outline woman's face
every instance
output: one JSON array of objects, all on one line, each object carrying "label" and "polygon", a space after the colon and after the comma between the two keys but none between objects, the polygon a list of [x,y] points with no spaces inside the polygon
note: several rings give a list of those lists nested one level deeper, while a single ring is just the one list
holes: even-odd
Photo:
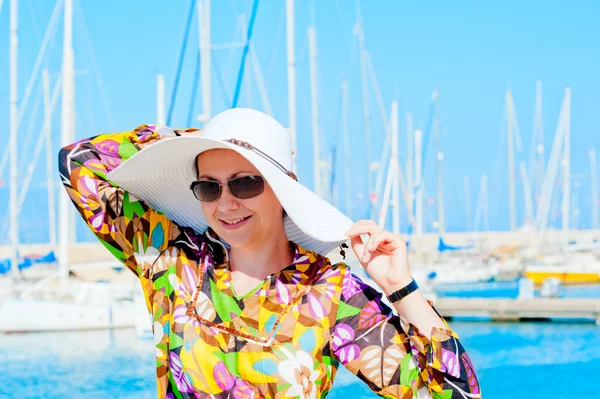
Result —
[{"label": "woman's face", "polygon": [[201,202],[201,206],[209,224],[217,234],[233,248],[240,248],[264,244],[268,240],[273,240],[283,228],[282,207],[269,184],[265,182],[264,192],[255,197],[247,199],[240,199],[234,196],[228,189],[227,183],[231,178],[252,175],[260,175],[257,169],[247,160],[235,151],[226,149],[214,149],[201,153],[197,159],[199,178],[217,181],[223,186],[220,198],[213,202]]}]

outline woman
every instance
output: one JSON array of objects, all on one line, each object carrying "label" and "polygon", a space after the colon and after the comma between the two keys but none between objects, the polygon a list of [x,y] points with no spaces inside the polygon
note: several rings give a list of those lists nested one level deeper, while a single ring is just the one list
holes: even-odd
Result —
[{"label": "woman", "polygon": [[[446,325],[420,293],[410,275],[405,242],[396,235],[378,228],[372,221],[360,221],[354,224],[336,209],[296,181],[291,169],[291,144],[286,130],[272,118],[255,110],[230,109],[214,117],[201,136],[197,129],[177,130],[154,126],[142,126],[133,131],[95,137],[64,148],[60,154],[60,173],[70,196],[89,226],[109,251],[139,276],[154,323],[159,398],[322,398],[330,391],[339,362],[360,378],[378,395],[391,398],[480,398],[480,390],[474,370],[456,334]],[[348,239],[363,268],[390,298],[399,317],[382,302],[381,294],[361,281],[344,263],[332,265],[325,255]],[[369,236],[365,244],[360,235]]]}]

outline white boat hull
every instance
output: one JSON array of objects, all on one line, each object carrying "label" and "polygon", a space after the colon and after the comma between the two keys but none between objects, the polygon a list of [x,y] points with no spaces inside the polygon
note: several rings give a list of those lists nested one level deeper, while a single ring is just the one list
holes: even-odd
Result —
[{"label": "white boat hull", "polygon": [[135,327],[136,311],[132,301],[122,301],[104,305],[92,305],[61,301],[8,299],[0,302],[0,333],[11,333],[82,330]]}]

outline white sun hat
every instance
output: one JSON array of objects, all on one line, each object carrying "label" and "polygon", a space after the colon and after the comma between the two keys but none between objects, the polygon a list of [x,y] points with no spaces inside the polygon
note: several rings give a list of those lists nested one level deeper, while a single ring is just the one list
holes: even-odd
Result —
[{"label": "white sun hat", "polygon": [[[291,140],[285,128],[273,118],[257,110],[234,108],[219,113],[206,125],[202,134],[193,134],[165,139],[144,148],[108,174],[107,178],[137,198],[146,202],[155,209],[164,213],[168,218],[181,226],[190,227],[200,234],[209,226],[200,203],[189,188],[192,181],[197,180],[195,165],[197,155],[211,149],[230,149],[239,153],[255,166],[271,187],[286,212],[284,223],[288,239],[305,248],[324,255],[347,240],[344,234],[351,226],[353,222],[336,208],[297,181],[291,172],[292,166],[292,153]],[[163,127],[161,133],[175,135],[171,129]]]}]

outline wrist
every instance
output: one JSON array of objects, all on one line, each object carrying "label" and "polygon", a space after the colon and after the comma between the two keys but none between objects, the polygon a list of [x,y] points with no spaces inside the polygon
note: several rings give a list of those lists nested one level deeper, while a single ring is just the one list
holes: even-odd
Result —
[{"label": "wrist", "polygon": [[399,289],[387,296],[388,300],[394,305],[413,293],[419,288],[414,278],[409,284]]},{"label": "wrist", "polygon": [[389,278],[384,285],[381,286],[382,289],[387,296],[391,295],[394,292],[405,287],[413,281],[412,275],[405,273],[399,275],[393,277],[395,278]]}]

